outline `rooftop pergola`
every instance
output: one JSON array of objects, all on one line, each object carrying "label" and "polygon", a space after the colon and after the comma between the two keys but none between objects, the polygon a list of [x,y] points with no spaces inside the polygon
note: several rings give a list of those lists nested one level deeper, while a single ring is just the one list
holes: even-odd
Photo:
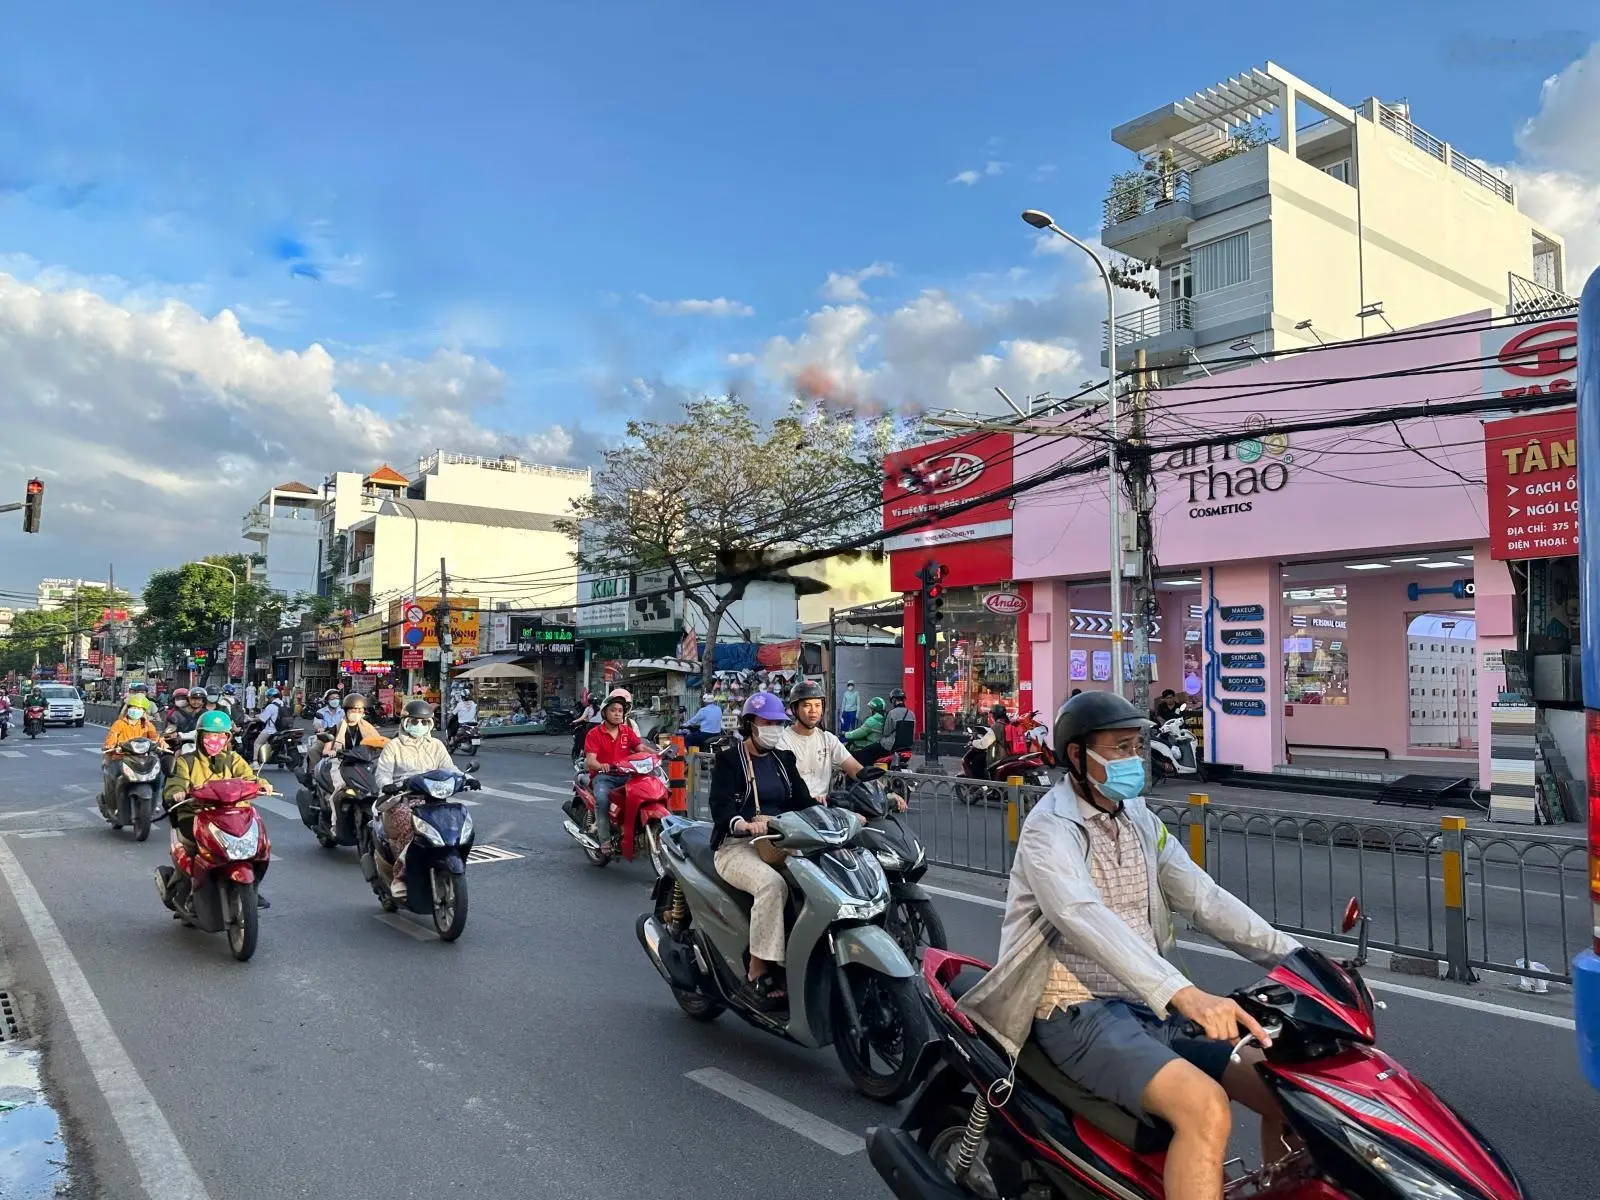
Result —
[{"label": "rooftop pergola", "polygon": [[1253,120],[1278,113],[1280,126],[1276,144],[1288,153],[1295,154],[1295,116],[1297,101],[1347,126],[1354,123],[1355,112],[1269,61],[1263,68],[1255,68],[1120,125],[1111,132],[1114,141],[1144,157],[1170,150],[1179,169],[1194,169],[1208,164],[1227,148],[1234,133]]}]

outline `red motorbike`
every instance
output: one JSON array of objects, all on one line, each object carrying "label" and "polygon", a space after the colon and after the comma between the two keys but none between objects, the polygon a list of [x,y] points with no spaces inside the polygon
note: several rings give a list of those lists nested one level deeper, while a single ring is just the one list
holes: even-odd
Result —
[{"label": "red motorbike", "polygon": [[[1031,747],[1019,753],[1007,747],[990,766],[989,754],[997,739],[995,729],[987,726],[973,726],[969,728],[970,737],[957,774],[958,779],[978,780],[1001,785],[1014,776],[1020,776],[1025,784],[1047,788],[1051,782],[1044,747],[1033,743],[1023,742]],[[1005,792],[999,787],[967,786],[957,786],[957,796],[968,805],[1005,801]]]},{"label": "red motorbike", "polygon": [[563,806],[568,818],[562,825],[595,865],[603,867],[617,854],[632,862],[639,842],[643,841],[658,879],[666,872],[661,839],[661,823],[669,813],[670,785],[662,762],[676,758],[676,751],[669,749],[664,753],[648,745],[641,745],[630,759],[613,767],[613,773],[625,777],[610,793],[608,815],[611,834],[609,842],[603,845],[595,837],[595,798],[587,770],[579,770],[574,779],[572,799]]},{"label": "red motorbike", "polygon": [[46,713],[46,707],[42,704],[28,704],[24,710],[24,732],[31,738],[35,738],[43,732]]},{"label": "red motorbike", "polygon": [[[1233,993],[1233,999],[1262,1024],[1273,1041],[1257,1069],[1278,1099],[1300,1144],[1275,1161],[1226,1181],[1225,1197],[1305,1200],[1526,1200],[1514,1170],[1473,1126],[1396,1061],[1375,1048],[1375,1003],[1358,970],[1364,955],[1341,964],[1304,947],[1288,955],[1258,983]],[[1161,1200],[1169,1125],[1096,1098],[1063,1075],[1030,1041],[1015,1064],[956,1004],[989,967],[974,959],[929,948],[923,952],[924,1004],[942,1035],[941,1061],[900,1125],[869,1130],[868,1149],[873,1166],[901,1200],[995,1200],[999,1197],[1033,1200]],[[1354,900],[1346,914],[1346,931],[1362,917]]]},{"label": "red motorbike", "polygon": [[175,828],[169,846],[173,865],[156,868],[156,882],[162,902],[186,925],[211,933],[226,931],[230,950],[236,961],[248,961],[256,948],[258,933],[258,888],[269,867],[271,846],[264,822],[251,801],[257,795],[269,792],[258,780],[215,778],[189,794],[196,805],[192,833],[197,850],[191,854]]}]

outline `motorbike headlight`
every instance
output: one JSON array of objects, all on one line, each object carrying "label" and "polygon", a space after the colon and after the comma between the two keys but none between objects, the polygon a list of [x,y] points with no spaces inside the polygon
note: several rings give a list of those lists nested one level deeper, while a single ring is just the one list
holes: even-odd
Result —
[{"label": "motorbike headlight", "polygon": [[1469,1200],[1469,1193],[1464,1192],[1397,1149],[1371,1136],[1365,1131],[1347,1122],[1341,1122],[1341,1130],[1354,1153],[1369,1169],[1383,1177],[1395,1191],[1413,1200]]},{"label": "motorbike headlight", "polygon": [[259,848],[260,836],[260,825],[252,824],[243,835],[236,837],[215,826],[210,827],[212,832],[230,860],[246,860],[254,858]]},{"label": "motorbike headlight", "polygon": [[904,867],[904,861],[901,856],[892,850],[879,849],[874,851],[875,857],[884,868],[892,870],[898,870]]},{"label": "motorbike headlight", "polygon": [[413,813],[413,827],[415,834],[431,845],[443,847],[445,843],[443,838],[437,829],[431,824]]},{"label": "motorbike headlight", "polygon": [[837,911],[840,919],[865,921],[874,919],[885,911],[887,904],[885,898],[873,901],[858,903],[849,903],[840,905]]}]

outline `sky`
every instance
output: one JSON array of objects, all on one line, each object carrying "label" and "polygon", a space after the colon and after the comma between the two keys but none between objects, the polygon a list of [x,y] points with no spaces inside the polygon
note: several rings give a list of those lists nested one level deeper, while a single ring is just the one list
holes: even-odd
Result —
[{"label": "sky", "polygon": [[0,517],[0,591],[31,591],[39,575],[130,579],[199,554],[241,550],[240,518],[270,485],[390,462],[404,470],[434,448],[590,466],[631,418],[671,419],[684,398],[733,389],[772,405],[819,377],[871,410],[993,406],[995,384],[1015,395],[1072,390],[1096,370],[1100,302],[1087,258],[1019,222],[1022,208],[1047,208],[1065,228],[1092,239],[1109,175],[1132,164],[1108,136],[1112,126],[1270,59],[1345,102],[1408,99],[1421,127],[1514,175],[1526,210],[1568,238],[1571,287],[1600,259],[1600,19],[1571,4],[1408,3],[1385,8],[1380,26],[1329,10],[1230,7],[1227,21],[1202,19],[1192,5],[1151,2],[1088,22],[1072,5],[1014,13],[965,4],[599,0],[589,5],[368,0],[252,6],[66,0],[7,13],[0,33],[0,494],[46,480],[45,533],[26,537]]}]

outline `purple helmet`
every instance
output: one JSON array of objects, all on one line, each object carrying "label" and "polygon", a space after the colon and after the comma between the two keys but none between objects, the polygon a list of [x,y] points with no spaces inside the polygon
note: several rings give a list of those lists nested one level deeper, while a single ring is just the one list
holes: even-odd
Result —
[{"label": "purple helmet", "polygon": [[789,715],[780,697],[773,693],[763,691],[751,695],[742,707],[742,715],[775,721],[789,721]]}]

